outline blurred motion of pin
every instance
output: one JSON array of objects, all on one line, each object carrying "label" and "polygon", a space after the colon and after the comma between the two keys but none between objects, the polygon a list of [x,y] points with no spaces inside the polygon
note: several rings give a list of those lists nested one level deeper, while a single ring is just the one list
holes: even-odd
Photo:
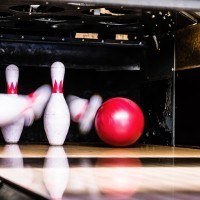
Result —
[{"label": "blurred motion of pin", "polygon": [[72,121],[76,122],[80,122],[79,121],[85,112],[87,108],[88,104],[88,100],[83,98],[81,98],[77,96],[72,95],[68,95],[66,99],[67,99],[67,101],[69,108]]},{"label": "blurred motion of pin", "polygon": [[32,106],[33,114],[34,112],[34,117],[36,120],[40,118],[41,118],[42,115],[45,107],[46,106],[49,99],[51,95],[51,90],[50,86],[46,85],[42,86],[38,88],[32,93],[28,95],[29,99],[34,102]]},{"label": "blurred motion of pin", "polygon": [[93,124],[97,111],[101,105],[103,100],[101,96],[99,95],[94,95],[90,98],[89,103],[85,112],[81,118],[80,117],[79,125],[79,129],[82,134],[84,134],[88,133],[91,129],[93,125]]},{"label": "blurred motion of pin", "polygon": [[43,170],[43,180],[46,188],[49,193],[51,199],[57,200],[58,199],[62,199],[63,195],[68,183],[69,177],[69,165],[68,161],[67,156],[63,147],[61,146],[50,146],[48,150],[47,154],[45,157],[44,165]]},{"label": "blurred motion of pin", "polygon": [[[5,141],[8,143],[18,143],[19,140],[22,132],[23,130],[24,123],[24,119],[22,116],[20,119],[15,122],[10,124],[6,126],[3,126],[1,130]],[[17,96],[18,84],[19,74],[19,70],[17,66],[12,64],[7,66],[5,71],[7,86],[7,94],[10,96]]]},{"label": "blurred motion of pin", "polygon": [[26,97],[26,96],[21,95],[15,96],[9,96],[6,94],[0,94],[0,103],[1,107],[0,112],[0,126],[5,126],[15,122],[20,118],[25,116],[26,114],[25,110],[26,112],[31,106],[31,105],[28,101]]},{"label": "blurred motion of pin", "polygon": [[[39,106],[40,113],[42,113],[48,101],[51,94],[51,89],[49,85],[44,85],[40,87],[33,93],[33,95],[32,96],[26,95],[22,95],[12,96],[5,94],[0,94],[0,103],[1,107],[0,112],[0,127],[5,126],[15,122],[21,118],[25,117],[25,125],[31,125],[32,121],[33,121],[35,116],[33,114],[37,106],[38,108]],[[31,118],[28,121],[27,118]],[[33,110],[30,112],[28,111]]]},{"label": "blurred motion of pin", "polygon": [[65,72],[65,67],[63,63],[59,62],[54,62],[51,66],[51,75],[53,88],[52,89],[52,93],[44,114],[44,127],[47,137],[48,141],[50,145],[63,145],[64,142],[68,132],[70,124],[70,115],[67,103],[66,102],[63,95],[63,83]]}]

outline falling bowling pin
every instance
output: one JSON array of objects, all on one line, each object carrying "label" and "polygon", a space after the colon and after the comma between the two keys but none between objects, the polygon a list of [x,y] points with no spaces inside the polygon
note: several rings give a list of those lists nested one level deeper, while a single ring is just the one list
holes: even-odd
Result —
[{"label": "falling bowling pin", "polygon": [[[17,121],[6,126],[3,126],[1,130],[5,141],[8,143],[16,143],[19,141],[21,134],[23,130],[24,122],[24,118],[22,117],[17,120]],[[11,96],[17,96],[18,82],[19,74],[19,70],[17,66],[12,64],[7,66],[5,72],[7,84],[7,94]]]},{"label": "falling bowling pin", "polygon": [[82,134],[86,134],[87,133],[92,129],[93,124],[97,111],[101,105],[103,100],[101,96],[96,94],[94,95],[90,98],[89,103],[85,112],[81,118],[80,119],[79,125],[79,129]]},{"label": "falling bowling pin", "polygon": [[86,99],[81,98],[77,96],[72,95],[68,95],[67,100],[68,104],[71,117],[72,121],[77,122],[79,122],[81,118],[85,112],[87,108],[88,104],[88,100]]},{"label": "falling bowling pin", "polygon": [[48,85],[43,85],[36,90],[30,95],[19,95],[15,96],[11,95],[3,94],[0,93],[0,103],[1,107],[0,112],[0,127],[6,126],[19,120],[21,118],[25,118],[24,123],[26,126],[30,126],[34,120],[35,118],[35,108],[37,111],[36,113],[43,113],[43,111],[51,95],[51,87]]},{"label": "falling bowling pin", "polygon": [[63,95],[63,83],[65,71],[65,66],[60,62],[54,62],[51,66],[52,89],[52,93],[44,114],[44,128],[50,145],[63,145],[64,142],[68,132],[70,124],[70,115],[68,107]]}]

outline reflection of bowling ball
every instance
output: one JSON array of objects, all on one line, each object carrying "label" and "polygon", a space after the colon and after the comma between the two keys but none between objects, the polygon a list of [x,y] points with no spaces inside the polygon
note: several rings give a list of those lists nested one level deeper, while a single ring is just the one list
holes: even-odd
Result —
[{"label": "reflection of bowling ball", "polygon": [[100,191],[104,194],[111,197],[116,197],[112,199],[116,199],[124,197],[122,198],[124,199],[130,199],[130,197],[134,195],[139,189],[142,180],[141,178],[141,174],[142,164],[139,158],[99,158],[96,163],[94,171],[95,179],[96,183],[99,188]]},{"label": "reflection of bowling ball", "polygon": [[142,112],[138,105],[132,101],[126,98],[122,98],[119,97],[110,99],[102,104],[96,115],[95,121],[95,125],[98,136],[106,143],[110,145],[117,146],[125,146],[130,145],[137,141],[141,135],[144,127],[144,117]]}]

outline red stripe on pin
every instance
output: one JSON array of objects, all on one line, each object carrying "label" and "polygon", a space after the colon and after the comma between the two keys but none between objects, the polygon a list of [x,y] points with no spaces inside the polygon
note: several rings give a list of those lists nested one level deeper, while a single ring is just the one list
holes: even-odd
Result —
[{"label": "red stripe on pin", "polygon": [[63,83],[64,82],[60,81],[59,86],[58,84],[56,80],[55,79],[53,86],[52,93],[63,93]]},{"label": "red stripe on pin", "polygon": [[10,85],[10,87],[8,83],[7,88],[7,94],[17,94],[17,90],[18,86],[17,88],[17,82],[15,86],[14,85],[13,81]]},{"label": "red stripe on pin", "polygon": [[74,118],[74,121],[78,122],[79,118],[80,119],[82,115],[82,113],[77,114]]}]

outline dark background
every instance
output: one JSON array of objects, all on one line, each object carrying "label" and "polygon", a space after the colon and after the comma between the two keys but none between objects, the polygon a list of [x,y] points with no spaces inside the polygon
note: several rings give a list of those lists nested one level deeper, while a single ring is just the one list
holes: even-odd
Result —
[{"label": "dark background", "polygon": [[[6,84],[4,75],[5,67],[9,64],[14,64],[18,66],[20,71],[19,84],[19,93],[23,94],[27,94],[33,91],[39,86],[46,83],[51,84],[50,71],[50,67],[53,62],[60,61],[64,63],[66,70],[64,85],[64,98],[69,94],[73,94],[83,98],[90,98],[94,93],[98,93],[102,96],[104,101],[110,98],[119,96],[128,98],[136,102],[142,108],[145,118],[145,129],[139,143],[144,143],[170,145],[174,145],[173,118],[173,108],[174,80],[172,68],[174,68],[174,35],[176,27],[177,12],[170,10],[165,10],[109,6],[101,5],[116,15],[106,14],[94,15],[93,10],[102,7],[97,5],[88,5],[84,4],[79,6],[66,3],[61,5],[58,1],[47,4],[41,2],[41,5],[30,13],[30,6],[27,1],[20,1],[19,4],[14,5],[9,2],[0,5],[0,82],[1,93],[6,91]],[[47,144],[47,140],[44,130],[42,118],[29,127],[25,127],[23,131],[20,143],[43,143]],[[89,134],[84,136],[79,133],[77,124],[71,122],[69,132],[65,142],[88,143],[98,143],[102,144],[93,128]],[[75,34],[80,33],[98,33],[98,39],[76,39]],[[115,34],[126,34],[129,40],[115,40]],[[0,141],[4,142],[2,137]]]}]

